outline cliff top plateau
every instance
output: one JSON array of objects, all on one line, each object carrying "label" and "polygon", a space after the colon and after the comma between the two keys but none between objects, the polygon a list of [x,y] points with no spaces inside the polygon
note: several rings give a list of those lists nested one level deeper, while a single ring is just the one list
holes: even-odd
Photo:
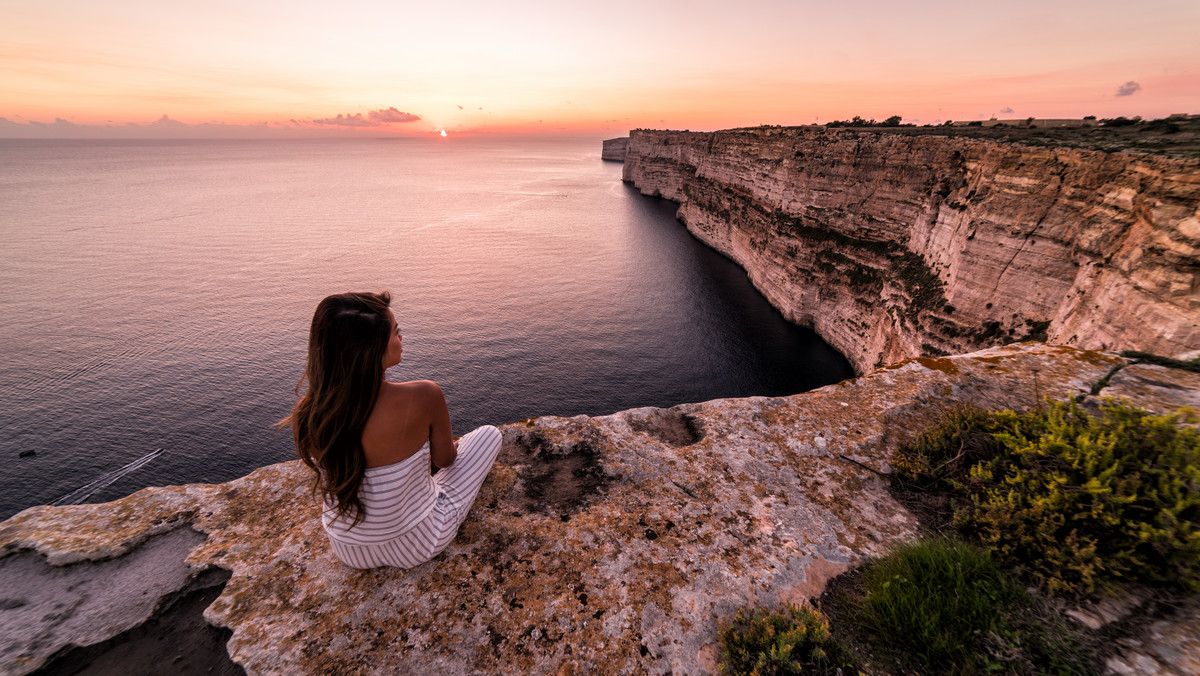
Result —
[{"label": "cliff top plateau", "polygon": [[[1117,118],[1104,124],[1081,120],[1076,124],[1065,124],[1067,120],[1027,121],[986,120],[934,125],[897,125],[869,124],[859,125],[836,123],[836,127],[863,133],[966,138],[1011,142],[1038,147],[1061,147],[1116,152],[1146,153],[1184,159],[1200,159],[1200,115],[1176,115],[1166,118],[1151,120]],[[831,128],[824,124],[789,127],[769,125],[731,129],[726,131],[754,131],[774,130],[778,133],[801,133],[810,130]]]}]

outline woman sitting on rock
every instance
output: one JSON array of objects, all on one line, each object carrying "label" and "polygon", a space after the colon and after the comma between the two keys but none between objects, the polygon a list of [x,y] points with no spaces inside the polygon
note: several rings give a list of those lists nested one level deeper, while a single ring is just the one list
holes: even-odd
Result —
[{"label": "woman sitting on rock", "polygon": [[315,489],[324,499],[322,522],[336,558],[353,568],[388,566],[410,568],[433,558],[451,543],[495,460],[501,444],[501,433],[493,426],[480,427],[454,443],[448,409],[440,387],[432,381],[387,382],[386,369],[402,362],[402,338],[390,305],[390,293],[341,293],[322,300],[312,319],[304,384],[308,386],[291,415],[279,424],[292,426],[299,458],[316,472]]}]

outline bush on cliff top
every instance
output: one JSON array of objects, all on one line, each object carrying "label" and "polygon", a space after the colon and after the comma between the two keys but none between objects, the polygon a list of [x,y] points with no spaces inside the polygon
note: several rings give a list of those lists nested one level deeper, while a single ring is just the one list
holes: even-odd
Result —
[{"label": "bush on cliff top", "polygon": [[898,115],[893,115],[878,123],[874,118],[868,120],[856,115],[848,120],[836,120],[825,123],[826,127],[834,128],[841,127],[886,127],[913,126],[913,124],[901,125],[902,116]]},{"label": "bush on cliff top", "polygon": [[725,674],[764,676],[805,673],[816,674],[843,674],[847,676],[860,673],[850,661],[844,648],[831,638],[827,620],[821,613],[808,608],[788,604],[774,612],[763,609],[739,610],[732,623],[722,622],[719,637],[722,657],[721,672]]},{"label": "bush on cliff top", "polygon": [[1099,591],[1114,592],[1128,582],[1157,582],[1200,592],[1200,431],[1179,424],[1194,419],[1186,409],[1175,415],[1156,416],[1122,403],[1106,401],[1098,415],[1090,415],[1072,401],[1021,414],[1010,411],[991,413],[969,408],[952,411],[942,423],[899,451],[895,466],[897,487],[903,491],[933,490],[948,494],[953,503],[953,524],[1051,594],[1076,596]]}]

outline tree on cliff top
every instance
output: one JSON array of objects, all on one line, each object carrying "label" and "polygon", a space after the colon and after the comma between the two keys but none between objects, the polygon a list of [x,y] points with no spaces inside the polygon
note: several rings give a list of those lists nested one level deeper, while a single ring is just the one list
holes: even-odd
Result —
[{"label": "tree on cliff top", "polygon": [[874,118],[868,120],[856,115],[849,120],[831,121],[825,124],[826,127],[874,127],[878,126],[887,127],[896,127],[901,126],[901,116],[895,114],[881,122],[877,122]]}]

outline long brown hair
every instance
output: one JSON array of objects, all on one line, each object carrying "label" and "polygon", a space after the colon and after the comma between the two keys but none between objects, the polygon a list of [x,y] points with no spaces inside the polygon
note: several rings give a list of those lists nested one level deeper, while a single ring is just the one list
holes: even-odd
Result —
[{"label": "long brown hair", "polygon": [[306,371],[296,388],[298,395],[307,382],[307,387],[290,416],[279,423],[279,428],[291,424],[299,458],[317,473],[312,489],[335,507],[338,517],[352,516],[352,526],[364,519],[365,511],[358,493],[367,466],[361,439],[363,430],[381,389],[384,370],[382,361],[387,349],[392,329],[388,313],[391,297],[387,291],[380,293],[346,293],[329,296],[320,302],[314,314],[310,331]]}]

